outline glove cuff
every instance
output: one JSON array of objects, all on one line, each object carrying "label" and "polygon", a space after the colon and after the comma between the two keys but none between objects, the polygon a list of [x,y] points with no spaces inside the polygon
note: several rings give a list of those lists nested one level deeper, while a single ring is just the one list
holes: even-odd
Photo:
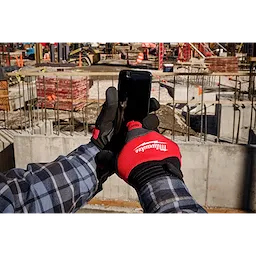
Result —
[{"label": "glove cuff", "polygon": [[95,158],[95,162],[97,166],[96,168],[96,172],[98,180],[98,189],[97,193],[101,191],[103,183],[108,179],[108,177],[114,174],[116,157],[114,156],[113,152],[112,152],[108,150],[103,150],[96,154]]},{"label": "glove cuff", "polygon": [[174,157],[170,157],[160,161],[152,161],[144,163],[142,163],[134,168],[133,169],[129,175],[128,179],[128,183],[136,189],[136,190],[140,190],[143,186],[151,180],[157,177],[159,177],[168,176],[177,178],[183,181],[183,175],[180,169],[180,163],[178,158]]}]

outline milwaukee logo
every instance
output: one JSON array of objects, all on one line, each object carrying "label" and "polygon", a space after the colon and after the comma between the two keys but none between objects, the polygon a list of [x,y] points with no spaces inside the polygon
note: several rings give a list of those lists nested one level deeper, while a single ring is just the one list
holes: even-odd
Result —
[{"label": "milwaukee logo", "polygon": [[167,143],[163,142],[160,142],[156,140],[157,141],[153,141],[145,142],[136,147],[134,150],[136,153],[143,152],[146,150],[150,149],[154,149],[165,152],[168,151],[167,147]]}]

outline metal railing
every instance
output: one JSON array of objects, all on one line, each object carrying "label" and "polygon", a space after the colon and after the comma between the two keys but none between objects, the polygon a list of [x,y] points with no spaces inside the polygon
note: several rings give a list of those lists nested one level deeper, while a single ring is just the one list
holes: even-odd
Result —
[{"label": "metal railing", "polygon": [[[87,135],[92,128],[105,98],[105,91],[110,86],[117,86],[118,72],[53,72],[24,71],[15,73],[9,73],[8,77],[17,77],[17,84],[9,87],[7,96],[0,96],[9,98],[9,108],[0,110],[0,129],[15,129],[21,133],[25,131],[31,134],[39,133],[38,128],[44,135],[48,134],[51,129],[54,134],[58,135],[62,133],[71,135],[78,134]],[[174,140],[183,137],[185,141],[191,141],[194,136],[201,142],[212,141],[217,143],[227,140],[221,135],[223,121],[231,116],[223,116],[223,108],[232,108],[232,127],[227,127],[230,131],[230,137],[227,141],[231,143],[240,143],[241,118],[245,119],[250,108],[250,116],[246,126],[250,129],[255,129],[256,118],[255,91],[255,73],[213,73],[202,72],[202,69],[197,69],[197,73],[193,71],[180,73],[165,73],[157,71],[152,71],[153,78],[152,83],[152,95],[162,104],[168,106],[171,121],[169,127],[161,127],[169,132]],[[83,78],[86,83],[85,90],[80,92],[77,83]],[[213,119],[214,132],[210,133],[209,127],[210,123],[209,116]],[[252,88],[253,83],[253,96],[249,101],[248,94],[248,88]],[[177,130],[176,126],[180,124],[182,120],[184,130]],[[65,80],[66,87],[62,87]],[[51,85],[47,79],[51,79]],[[90,81],[94,81],[92,87]],[[200,122],[196,125],[192,122]],[[194,129],[194,135],[191,134]]]}]

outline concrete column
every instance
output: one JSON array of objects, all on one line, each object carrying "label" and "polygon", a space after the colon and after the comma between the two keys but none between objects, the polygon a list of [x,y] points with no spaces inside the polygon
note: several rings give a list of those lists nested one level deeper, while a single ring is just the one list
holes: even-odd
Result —
[{"label": "concrete column", "polygon": [[41,57],[40,51],[42,50],[40,46],[40,43],[36,43],[35,48],[35,56],[36,64],[40,64],[41,62],[41,58],[40,55]]},{"label": "concrete column", "polygon": [[58,48],[58,62],[61,63],[63,59],[62,44],[63,43],[58,43],[57,50]]},{"label": "concrete column", "polygon": [[55,45],[54,44],[50,44],[50,58],[52,63],[56,62],[55,61]]}]

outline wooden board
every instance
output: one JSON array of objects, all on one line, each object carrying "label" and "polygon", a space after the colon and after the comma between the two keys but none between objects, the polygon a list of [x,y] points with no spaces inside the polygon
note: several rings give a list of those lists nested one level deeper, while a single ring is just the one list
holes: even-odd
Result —
[{"label": "wooden board", "polygon": [[0,110],[8,111],[10,110],[9,101],[8,86],[8,82],[4,80],[2,81],[0,81]]}]

